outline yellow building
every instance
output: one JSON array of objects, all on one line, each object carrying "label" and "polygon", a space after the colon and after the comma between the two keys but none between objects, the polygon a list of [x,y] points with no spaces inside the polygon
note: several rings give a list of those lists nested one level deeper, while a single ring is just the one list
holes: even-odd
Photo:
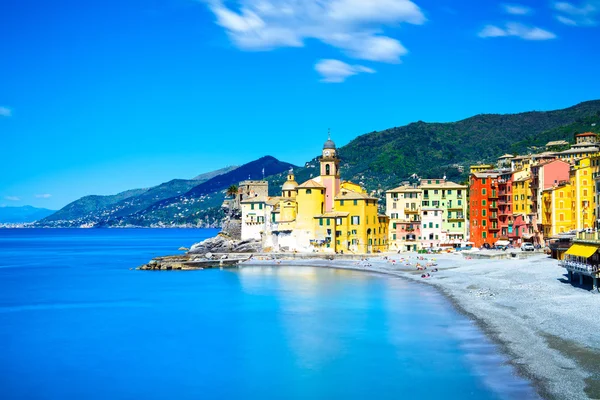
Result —
[{"label": "yellow building", "polygon": [[477,164],[479,165],[474,165],[470,166],[470,174],[482,172],[495,169],[494,168],[494,165],[488,164]]},{"label": "yellow building", "polygon": [[575,161],[570,171],[570,180],[572,205],[572,214],[574,222],[574,228],[579,230],[589,228],[593,228],[595,224],[595,184],[594,180],[598,167],[592,164],[592,157],[585,157]]},{"label": "yellow building", "polygon": [[339,160],[334,142],[329,139],[324,143],[320,165],[320,175],[299,185],[296,182],[292,170],[288,175],[287,179],[282,188],[282,195],[272,214],[272,231],[268,231],[264,246],[275,250],[341,252],[348,253],[366,253],[387,251],[388,247],[387,233],[389,217],[378,214],[378,199],[367,194],[365,189],[359,185],[351,182],[342,182],[340,178]]},{"label": "yellow building", "polygon": [[542,225],[545,238],[549,238],[558,234],[570,231],[574,228],[572,209],[572,186],[568,183],[564,182],[549,189],[544,190],[542,194]]},{"label": "yellow building", "polygon": [[530,187],[531,179],[530,172],[525,171],[514,172],[512,184],[513,206],[513,215],[523,215],[524,217],[534,212],[533,207],[533,202]]}]

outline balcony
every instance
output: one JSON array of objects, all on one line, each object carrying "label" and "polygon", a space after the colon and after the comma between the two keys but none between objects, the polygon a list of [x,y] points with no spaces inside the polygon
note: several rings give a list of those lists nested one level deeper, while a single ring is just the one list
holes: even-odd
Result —
[{"label": "balcony", "polygon": [[496,202],[492,202],[489,206],[490,209],[498,209],[498,206]]},{"label": "balcony", "polygon": [[465,215],[455,215],[457,216],[448,217],[448,221],[463,221],[465,219],[464,216]]},{"label": "balcony", "polygon": [[405,208],[404,210],[405,214],[419,214],[420,210],[411,208]]},{"label": "balcony", "polygon": [[500,229],[500,227],[498,226],[490,226],[489,229],[489,231],[499,231]]},{"label": "balcony", "polygon": [[463,210],[463,205],[448,205],[447,209],[450,210]]},{"label": "balcony", "polygon": [[578,272],[583,273],[587,275],[592,275],[600,272],[600,267],[597,265],[593,265],[577,262],[565,260],[559,261],[559,266],[563,267],[570,271]]},{"label": "balcony", "polygon": [[498,193],[496,191],[492,191],[488,196],[489,199],[498,199]]},{"label": "balcony", "polygon": [[600,232],[578,232],[576,238],[576,240],[584,242],[590,242],[594,244],[599,244],[600,242]]},{"label": "balcony", "polygon": [[498,219],[498,213],[492,213],[489,215],[489,219],[494,220]]}]

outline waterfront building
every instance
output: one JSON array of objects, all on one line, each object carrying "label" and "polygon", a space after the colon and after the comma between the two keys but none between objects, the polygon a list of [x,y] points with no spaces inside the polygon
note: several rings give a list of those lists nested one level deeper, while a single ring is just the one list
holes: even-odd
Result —
[{"label": "waterfront building", "polygon": [[579,277],[578,282],[580,286],[584,284],[584,279],[592,278],[592,289],[596,291],[600,291],[599,283],[600,273],[600,233],[589,230],[577,232],[572,245],[564,254],[563,260],[559,261],[559,265],[565,268],[568,273],[568,278],[570,282],[574,282],[574,274]]},{"label": "waterfront building", "polygon": [[[497,193],[492,193],[492,190],[498,191],[498,177],[501,175],[495,171],[489,171],[487,172],[474,173],[470,175],[469,195],[470,217],[469,232],[470,230],[470,240],[476,247],[480,247],[486,244],[492,246],[499,238],[499,230],[497,210],[498,212]],[[491,215],[490,212],[495,212],[495,215]]]},{"label": "waterfront building", "polygon": [[445,233],[445,237],[444,244],[459,245],[467,239],[467,208],[468,204],[467,197],[468,186],[459,184],[441,179],[424,179],[421,181],[422,197],[422,208],[431,207],[443,210],[442,229]]},{"label": "waterfront building", "polygon": [[423,191],[416,185],[404,185],[386,192],[386,215],[390,218],[389,241],[391,250],[398,251],[415,251],[420,249],[420,243],[421,211]]},{"label": "waterfront building", "polygon": [[430,248],[437,249],[443,244],[445,244],[447,239],[447,232],[443,230],[444,210],[438,207],[423,207],[421,213],[422,217],[421,232],[421,247],[424,249]]},{"label": "waterfront building", "polygon": [[568,232],[574,228],[573,224],[572,207],[572,189],[570,183],[566,181],[562,181],[555,185],[542,191],[542,219],[543,233],[545,238],[549,238],[560,234]]},{"label": "waterfront building", "polygon": [[574,219],[574,228],[579,230],[595,227],[595,185],[594,178],[597,167],[592,165],[592,158],[585,157],[578,160],[576,160],[570,171],[570,183],[572,191],[572,215]]},{"label": "waterfront building", "polygon": [[[412,251],[432,247],[445,246],[460,247],[467,239],[467,186],[448,181],[443,179],[422,179],[419,184],[401,186],[386,192],[386,215],[390,217],[390,248],[399,251]],[[424,234],[426,228],[422,223],[426,209],[439,210],[438,216],[441,220],[437,223],[439,231],[428,231]],[[434,239],[429,239],[432,232]]]},{"label": "waterfront building", "polygon": [[535,238],[535,243],[544,244],[544,234],[542,226],[543,224],[542,197],[543,191],[569,179],[569,171],[570,167],[568,163],[561,160],[555,159],[553,160],[545,160],[531,167],[532,176],[531,187],[530,185],[534,214],[534,223],[533,223]]},{"label": "waterfront building", "polygon": [[[513,219],[512,208],[512,181],[513,175],[511,170],[505,168],[498,170],[498,223],[500,230],[499,240],[495,244],[502,246],[506,246],[510,244],[509,237],[509,228],[512,234]],[[508,164],[510,167],[510,160]]]},{"label": "waterfront building", "polygon": [[[530,189],[531,175],[530,169],[518,171],[514,173],[512,182],[513,202],[513,225],[512,234],[508,234],[514,245],[520,245],[523,240],[530,241],[533,237],[534,232],[533,223],[533,214],[534,216],[532,197]],[[532,165],[527,163],[529,169]]]}]

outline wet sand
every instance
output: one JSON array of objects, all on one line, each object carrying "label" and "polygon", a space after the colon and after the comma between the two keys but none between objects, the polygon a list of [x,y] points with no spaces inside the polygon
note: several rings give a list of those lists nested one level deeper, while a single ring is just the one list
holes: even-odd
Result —
[{"label": "wet sand", "polygon": [[[291,265],[351,269],[395,275],[437,287],[452,301],[459,310],[475,320],[488,335],[501,346],[521,374],[532,381],[542,397],[554,399],[600,399],[600,321],[597,314],[600,310],[600,293],[591,292],[591,283],[580,287],[567,282],[565,270],[555,261],[542,254],[526,259],[505,259],[501,260],[467,259],[459,254],[426,255],[422,261],[416,253],[388,255],[388,261],[380,257],[372,257],[364,261],[342,260],[282,260],[254,259],[242,265]],[[437,263],[423,271],[417,270],[416,264],[426,267],[427,263]],[[424,279],[420,277],[424,273],[429,273],[432,277]]]}]

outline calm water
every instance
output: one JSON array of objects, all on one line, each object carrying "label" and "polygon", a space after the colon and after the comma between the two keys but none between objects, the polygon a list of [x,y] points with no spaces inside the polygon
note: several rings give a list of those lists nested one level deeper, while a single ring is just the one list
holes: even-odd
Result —
[{"label": "calm water", "polygon": [[497,350],[470,321],[458,314],[446,300],[430,287],[393,278],[356,272],[296,267],[275,267],[196,271],[129,271],[156,255],[177,253],[177,249],[214,234],[213,230],[0,230],[0,399],[221,399],[234,398],[279,399],[359,399],[440,398],[451,399],[526,398],[536,396],[528,383],[517,377]]}]

